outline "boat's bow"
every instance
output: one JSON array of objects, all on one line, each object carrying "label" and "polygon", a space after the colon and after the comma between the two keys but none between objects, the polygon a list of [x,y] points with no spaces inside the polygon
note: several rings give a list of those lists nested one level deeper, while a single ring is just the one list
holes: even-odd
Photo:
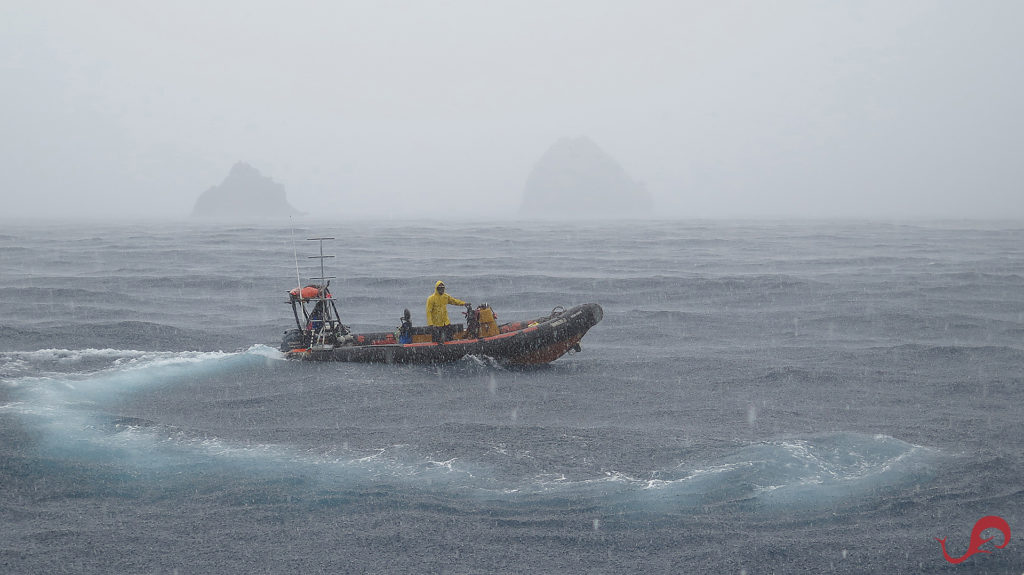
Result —
[{"label": "boat's bow", "polygon": [[513,364],[542,364],[552,362],[570,351],[581,351],[580,341],[588,330],[603,319],[603,310],[599,304],[587,303],[562,311],[557,312],[521,330],[514,347],[504,354],[505,362]]}]

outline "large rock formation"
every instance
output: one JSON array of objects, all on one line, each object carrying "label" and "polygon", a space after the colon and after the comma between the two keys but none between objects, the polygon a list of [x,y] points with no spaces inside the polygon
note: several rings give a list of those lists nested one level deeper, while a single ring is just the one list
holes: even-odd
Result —
[{"label": "large rock formation", "polygon": [[637,217],[651,215],[653,201],[643,185],[633,180],[617,162],[588,137],[561,138],[537,162],[527,180],[520,214],[532,217]]},{"label": "large rock formation", "polygon": [[210,188],[199,197],[192,212],[193,217],[240,218],[264,218],[285,217],[301,213],[288,203],[283,185],[263,175],[255,168],[244,162],[238,162],[231,169],[228,175],[221,184]]}]

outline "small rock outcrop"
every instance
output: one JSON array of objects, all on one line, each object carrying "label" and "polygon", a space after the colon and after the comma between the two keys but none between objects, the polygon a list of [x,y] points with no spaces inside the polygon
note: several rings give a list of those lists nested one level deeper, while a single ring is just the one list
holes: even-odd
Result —
[{"label": "small rock outcrop", "polygon": [[527,179],[520,214],[529,217],[573,218],[578,217],[639,217],[652,215],[653,203],[643,184],[634,181],[614,159],[588,137],[561,138],[538,161]]},{"label": "small rock outcrop", "polygon": [[301,213],[288,203],[284,186],[270,178],[262,175],[257,169],[244,162],[238,162],[231,169],[228,175],[220,185],[212,187],[202,194],[197,200],[192,213],[192,217],[235,218],[270,218],[285,217]]}]

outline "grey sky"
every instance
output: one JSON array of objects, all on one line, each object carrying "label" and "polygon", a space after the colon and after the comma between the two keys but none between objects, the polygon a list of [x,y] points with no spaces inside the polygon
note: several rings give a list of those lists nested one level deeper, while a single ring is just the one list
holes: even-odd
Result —
[{"label": "grey sky", "polygon": [[1024,217],[1024,33],[1024,2],[903,1],[727,2],[644,1],[222,2],[5,2],[0,8],[0,195],[2,216],[187,215],[199,194],[222,180],[234,162],[244,160],[285,185],[292,204],[307,211],[317,202],[337,214],[454,217],[468,212],[514,215],[532,164],[560,137],[588,135],[649,187],[661,214],[688,217],[822,216],[827,217]]}]

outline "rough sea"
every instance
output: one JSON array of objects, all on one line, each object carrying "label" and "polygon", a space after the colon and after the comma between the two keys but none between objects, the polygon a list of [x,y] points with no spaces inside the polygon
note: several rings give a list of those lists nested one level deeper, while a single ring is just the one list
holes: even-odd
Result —
[{"label": "rough sea", "polygon": [[[699,221],[548,223],[297,222],[293,225],[3,223],[0,227],[0,573],[722,573],[1024,573],[1024,222]],[[439,278],[458,299],[491,304],[502,322],[547,315],[555,307],[596,301],[605,317],[582,341],[583,350],[543,367],[510,368],[481,356],[435,367],[285,361],[277,349],[282,332],[295,324],[286,298],[296,279],[319,275],[318,245],[304,238],[327,235],[328,271],[344,322],[358,332],[394,329],[405,307],[423,325],[425,300]],[[977,552],[956,565],[943,558],[967,555],[975,523],[987,515],[1003,518],[1013,533],[988,528]]]}]

